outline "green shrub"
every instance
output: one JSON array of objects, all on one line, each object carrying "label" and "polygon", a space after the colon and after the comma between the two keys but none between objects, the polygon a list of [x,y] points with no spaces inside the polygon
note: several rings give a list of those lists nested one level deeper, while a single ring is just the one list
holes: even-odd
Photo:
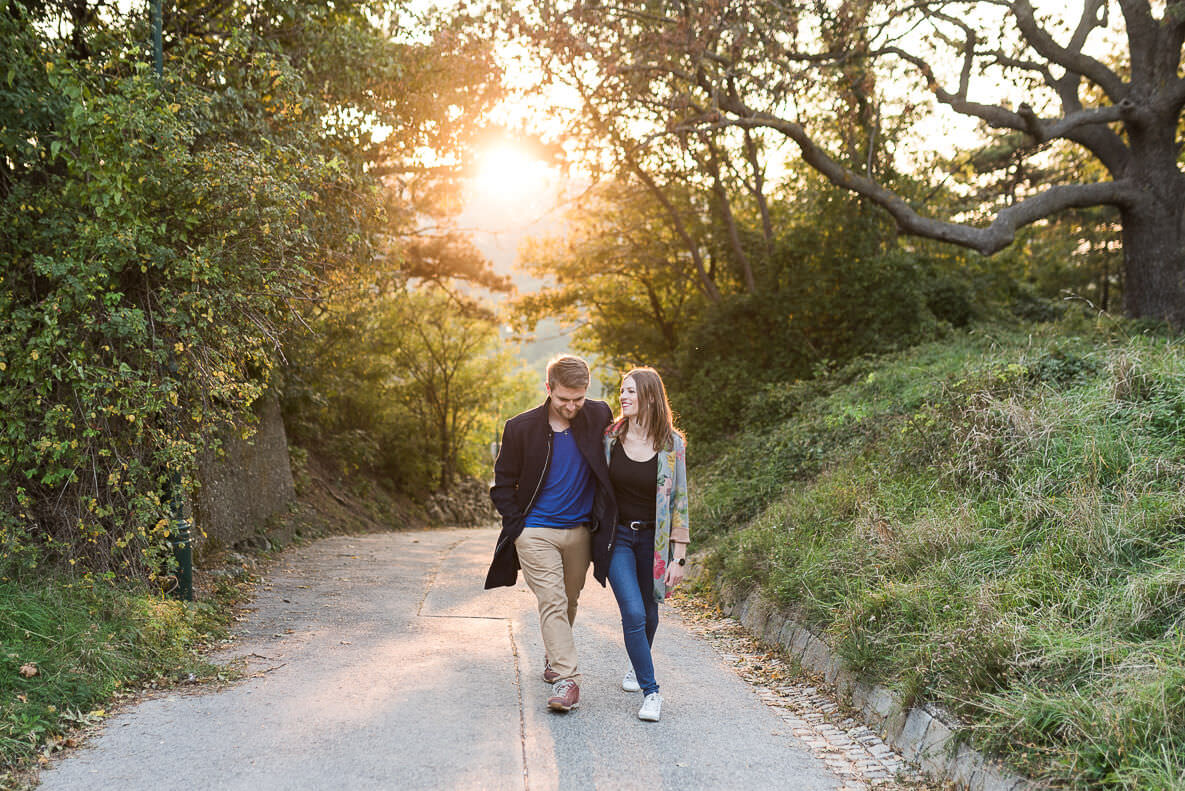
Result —
[{"label": "green shrub", "polygon": [[6,428],[0,435],[0,562],[38,558],[151,578],[162,568],[170,496],[192,493],[196,458],[231,424],[239,428],[253,402],[268,386],[278,340],[292,316],[292,304],[316,292],[315,282],[327,272],[322,246],[359,225],[348,216],[366,202],[342,212],[335,195],[358,186],[358,179],[316,143],[319,121],[302,118],[301,76],[284,54],[254,48],[244,30],[220,43],[184,39],[171,53],[169,73],[157,80],[138,49],[116,45],[123,20],[76,32],[103,56],[83,57],[32,17],[34,6],[10,5],[0,17],[0,35],[12,57],[0,100],[6,121],[0,133],[0,228],[0,397]]}]

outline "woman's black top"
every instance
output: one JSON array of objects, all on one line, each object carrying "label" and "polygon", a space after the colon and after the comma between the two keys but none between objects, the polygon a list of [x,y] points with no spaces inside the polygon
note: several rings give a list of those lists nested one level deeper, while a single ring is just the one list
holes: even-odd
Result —
[{"label": "woman's black top", "polygon": [[618,509],[618,523],[627,524],[632,521],[653,522],[656,517],[657,472],[657,453],[647,461],[639,462],[628,457],[620,442],[615,442],[612,447],[609,469],[610,477]]}]

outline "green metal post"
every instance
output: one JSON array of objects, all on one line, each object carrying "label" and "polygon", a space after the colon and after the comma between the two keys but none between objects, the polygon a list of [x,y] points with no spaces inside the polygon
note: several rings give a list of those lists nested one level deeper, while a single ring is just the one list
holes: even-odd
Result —
[{"label": "green metal post", "polygon": [[151,0],[151,14],[152,36],[153,60],[154,70],[158,78],[163,77],[163,23],[162,0]]},{"label": "green metal post", "polygon": [[180,472],[173,474],[170,484],[170,504],[173,518],[171,523],[169,539],[178,568],[178,585],[174,592],[176,597],[185,601],[193,601],[193,571],[190,520],[185,517],[185,506]]}]

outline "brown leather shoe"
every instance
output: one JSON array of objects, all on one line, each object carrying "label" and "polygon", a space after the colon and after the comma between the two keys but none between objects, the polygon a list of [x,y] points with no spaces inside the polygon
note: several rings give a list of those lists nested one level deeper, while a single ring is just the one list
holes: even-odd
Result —
[{"label": "brown leather shoe", "polygon": [[553,710],[566,712],[579,706],[579,687],[573,679],[564,679],[557,682],[553,688],[553,694],[548,700],[548,707]]},{"label": "brown leather shoe", "polygon": [[545,656],[545,665],[542,676],[543,679],[546,683],[553,684],[559,679],[559,674],[553,670],[549,660]]}]

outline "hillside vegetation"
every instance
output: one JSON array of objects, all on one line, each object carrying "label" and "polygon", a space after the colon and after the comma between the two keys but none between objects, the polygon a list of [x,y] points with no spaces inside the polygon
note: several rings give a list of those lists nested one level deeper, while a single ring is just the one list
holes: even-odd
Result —
[{"label": "hillside vegetation", "polygon": [[963,719],[966,737],[1035,777],[1064,788],[1181,788],[1185,782],[1185,448],[1185,345],[1177,338],[1134,324],[1078,317],[1054,324],[976,327],[890,356],[856,361],[819,379],[763,389],[745,406],[745,433],[700,448],[700,465],[693,473],[693,535],[710,549],[709,567],[743,589],[755,586],[820,629],[861,674],[891,684],[911,700],[937,702]]}]

